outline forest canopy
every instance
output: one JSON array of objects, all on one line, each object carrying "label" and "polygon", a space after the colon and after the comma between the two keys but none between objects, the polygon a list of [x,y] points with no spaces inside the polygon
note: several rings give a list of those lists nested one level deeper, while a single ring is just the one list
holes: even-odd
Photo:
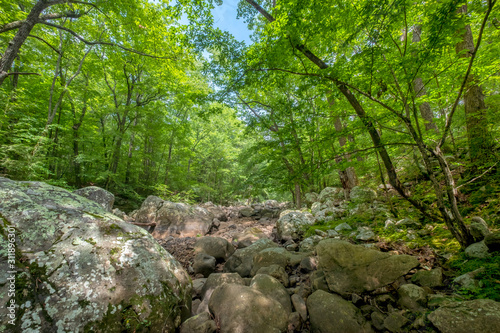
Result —
[{"label": "forest canopy", "polygon": [[484,198],[476,192],[498,193],[500,19],[497,1],[408,1],[404,0],[382,1],[364,0],[348,1],[239,1],[238,16],[248,24],[253,42],[248,45],[214,26],[212,9],[222,2],[202,1],[103,1],[43,0],[33,1],[4,0],[0,1],[0,174],[15,179],[44,181],[66,187],[100,186],[117,193],[122,205],[130,208],[150,193],[188,201],[213,201],[220,204],[249,199],[260,200],[272,198],[292,201],[300,208],[308,192],[318,192],[327,186],[343,187],[347,194],[357,184],[390,188],[423,219],[443,221],[462,246],[472,242],[463,220]]}]

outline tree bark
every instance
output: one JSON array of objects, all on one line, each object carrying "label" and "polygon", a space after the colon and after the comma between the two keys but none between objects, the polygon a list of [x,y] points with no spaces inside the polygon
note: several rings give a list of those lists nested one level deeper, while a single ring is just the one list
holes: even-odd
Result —
[{"label": "tree bark", "polygon": [[[469,152],[471,161],[476,164],[490,160],[492,155],[491,153],[494,146],[492,138],[489,131],[486,112],[487,110],[484,100],[484,95],[481,86],[479,86],[477,78],[471,73],[468,77],[463,97],[464,101]],[[462,41],[456,45],[456,53],[463,58],[470,58],[475,49],[473,37],[470,25],[466,25],[462,32]],[[467,5],[464,5],[456,11],[464,16],[467,12]]]},{"label": "tree bark", "polygon": [[[420,113],[425,122],[425,127],[426,131],[432,130],[437,132],[438,130],[437,126],[434,122],[434,117],[433,112],[429,103],[428,102],[424,102],[419,104]],[[415,97],[418,98],[426,95],[427,93],[426,89],[424,85],[422,77],[416,77],[413,83],[414,87]],[[421,40],[421,25],[417,25],[413,29],[412,43],[419,43]]]}]

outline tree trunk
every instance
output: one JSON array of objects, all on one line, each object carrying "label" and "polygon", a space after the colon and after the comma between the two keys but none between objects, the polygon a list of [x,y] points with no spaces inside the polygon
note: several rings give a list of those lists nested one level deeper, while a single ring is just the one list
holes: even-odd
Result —
[{"label": "tree trunk", "polygon": [[[438,128],[434,122],[434,116],[430,104],[427,102],[422,102],[419,106],[421,116],[425,122],[425,127],[427,131],[432,130],[438,132]],[[422,77],[416,77],[413,83],[414,87],[415,97],[418,98],[426,95],[427,93],[426,89],[424,85]],[[416,25],[413,29],[413,33],[412,42],[417,43],[421,41],[421,25]]]},{"label": "tree trunk", "polygon": [[302,205],[301,198],[301,193],[300,184],[297,182],[295,182],[295,196],[296,208],[299,209],[300,209]]},{"label": "tree trunk", "polygon": [[[358,184],[356,173],[353,167],[342,168],[341,165],[344,160],[350,161],[349,155],[345,158],[341,157],[337,157],[335,160],[337,164],[339,164],[340,169],[339,170],[339,178],[343,187],[346,199],[349,199],[350,195],[350,191]],[[343,133],[342,132],[344,128],[341,121],[340,117],[336,117],[334,123],[335,130],[339,133]],[[344,147],[347,143],[347,138],[344,136],[340,136],[339,141],[340,147]]]},{"label": "tree trunk", "polygon": [[44,9],[51,5],[45,0],[39,0],[34,6],[31,10],[27,17],[21,25],[13,39],[9,43],[5,51],[0,60],[0,87],[8,75],[8,71],[9,71],[22,46],[33,28],[38,21],[40,15]]},{"label": "tree trunk", "polygon": [[[464,99],[466,122],[470,158],[473,164],[477,165],[482,162],[490,160],[492,156],[491,152],[494,146],[492,138],[489,132],[486,113],[487,109],[484,100],[484,95],[480,86],[478,85],[477,78],[471,73],[468,78],[464,94]],[[456,52],[461,57],[471,57],[471,52],[474,52],[474,44],[473,37],[470,25],[466,25],[462,32],[462,41],[456,45]],[[465,15],[467,12],[467,4],[458,9],[458,13]]]}]

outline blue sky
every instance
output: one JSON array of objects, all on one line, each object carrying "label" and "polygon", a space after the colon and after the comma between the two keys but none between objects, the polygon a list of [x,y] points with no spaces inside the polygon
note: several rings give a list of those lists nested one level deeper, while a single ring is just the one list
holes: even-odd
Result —
[{"label": "blue sky", "polygon": [[237,15],[237,5],[240,0],[223,0],[223,4],[214,8],[213,11],[214,20],[214,24],[222,30],[230,32],[238,41],[245,41],[247,45],[251,43],[250,37],[250,32],[245,24],[242,19],[236,19]]}]

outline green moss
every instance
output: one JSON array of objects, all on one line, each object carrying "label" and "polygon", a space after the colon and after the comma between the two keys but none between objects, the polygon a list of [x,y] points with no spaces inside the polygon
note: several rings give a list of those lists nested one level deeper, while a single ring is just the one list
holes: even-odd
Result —
[{"label": "green moss", "polygon": [[95,245],[98,243],[92,238],[87,238],[89,239],[85,239],[85,241],[93,245]]},{"label": "green moss", "polygon": [[116,247],[115,247],[111,249],[110,252],[110,253],[112,256],[119,253],[120,252],[120,248]]},{"label": "green moss", "polygon": [[471,272],[480,268],[485,268],[482,272],[477,274],[475,278],[479,280],[479,287],[471,289],[459,289],[458,293],[468,299],[485,298],[492,299],[496,301],[500,301],[500,256],[494,256],[483,259],[468,259],[463,252],[454,256],[446,263],[445,267],[453,270],[456,276]]}]

